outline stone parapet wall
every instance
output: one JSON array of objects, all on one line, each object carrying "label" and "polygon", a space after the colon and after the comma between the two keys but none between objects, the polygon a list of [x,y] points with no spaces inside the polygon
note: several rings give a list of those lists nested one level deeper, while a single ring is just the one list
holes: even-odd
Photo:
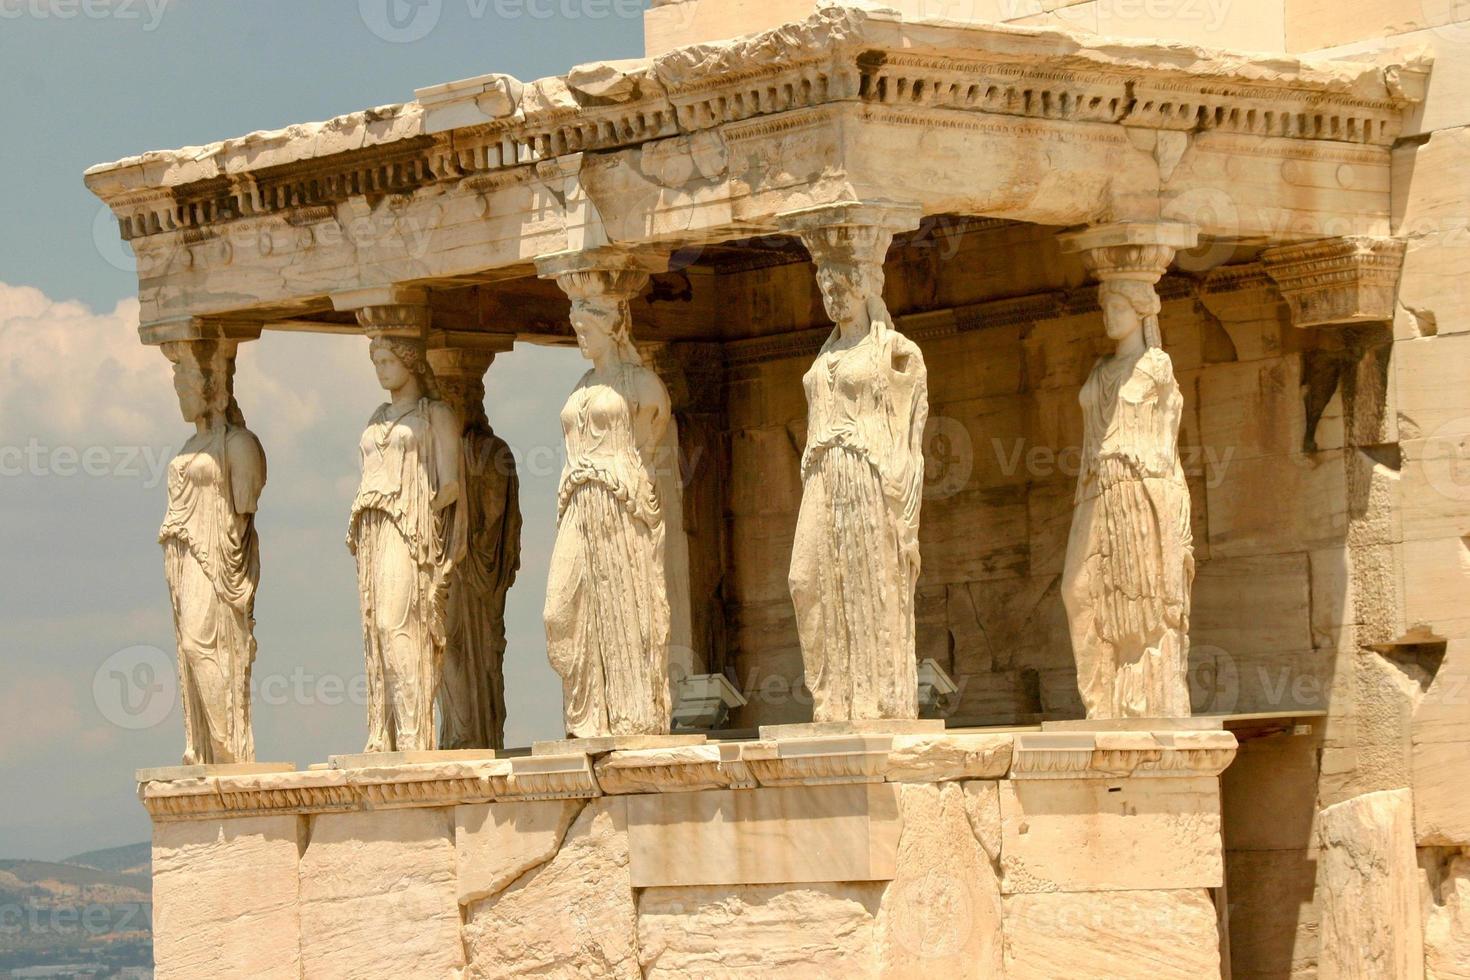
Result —
[{"label": "stone parapet wall", "polygon": [[1220,965],[1214,890],[1224,885],[1218,775],[1234,756],[1235,738],[1224,731],[1182,732],[1006,732],[782,738],[658,749],[157,781],[139,787],[155,822],[155,945],[158,976],[381,976],[866,977],[1218,976]]}]

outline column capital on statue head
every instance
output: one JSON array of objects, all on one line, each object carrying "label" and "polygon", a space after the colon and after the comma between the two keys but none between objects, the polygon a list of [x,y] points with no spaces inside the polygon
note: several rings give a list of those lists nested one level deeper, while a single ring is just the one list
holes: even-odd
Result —
[{"label": "column capital on statue head", "polygon": [[612,246],[603,246],[594,249],[565,251],[538,256],[535,261],[539,277],[555,280],[566,294],[574,299],[596,296],[607,296],[622,301],[632,300],[644,287],[650,275],[668,270],[668,253],[661,250]]},{"label": "column capital on statue head", "polygon": [[354,311],[359,325],[367,335],[373,337],[384,336],[422,340],[428,332],[430,316],[427,290],[422,287],[399,285],[362,288],[331,294],[334,309],[340,312]]},{"label": "column capital on statue head", "polygon": [[1198,243],[1198,229],[1193,225],[1177,222],[1137,221],[1097,225],[1061,234],[1058,240],[1063,253],[1081,253],[1085,267],[1100,281],[1129,280],[1156,283],[1162,276],[1178,250],[1192,248]]},{"label": "column capital on statue head", "polygon": [[482,378],[498,354],[512,350],[515,337],[511,334],[459,331],[433,330],[428,336],[427,358],[436,378]]},{"label": "column capital on statue head", "polygon": [[184,316],[140,324],[139,331],[140,340],[147,346],[156,346],[178,342],[209,341],[224,341],[237,342],[258,339],[263,329],[262,321],[229,319],[197,316]]},{"label": "column capital on statue head", "polygon": [[922,219],[922,209],[918,204],[876,200],[841,202],[788,211],[776,216],[776,224],[782,231],[797,235],[818,264],[837,263],[883,264],[894,234],[917,229]]}]

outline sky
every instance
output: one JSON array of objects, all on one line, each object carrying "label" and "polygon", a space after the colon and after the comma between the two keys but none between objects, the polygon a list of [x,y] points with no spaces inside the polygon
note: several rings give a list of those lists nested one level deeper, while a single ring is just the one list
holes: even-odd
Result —
[{"label": "sky", "polygon": [[[530,80],[585,62],[641,54],[641,20],[633,0],[0,0],[0,91],[6,92],[6,134],[0,138],[0,624],[0,780],[0,858],[48,859],[147,839],[149,822],[134,794],[134,769],[178,763],[184,737],[174,685],[172,624],[156,531],[164,510],[163,467],[191,431],[178,414],[166,359],[137,341],[136,277],[111,215],[81,184],[86,167],[148,150],[193,145],[413,98],[414,88],[494,71]],[[365,735],[361,641],[354,568],[344,542],[360,429],[382,398],[361,338],[269,333],[241,349],[235,388],[248,422],[264,444],[270,468],[257,522],[264,566],[257,600],[255,729],[258,759],[306,764],[361,749]],[[522,460],[523,568],[508,601],[508,742],[519,745],[560,734],[560,689],[546,661],[540,614],[554,522],[560,404],[585,366],[572,350],[523,347],[500,357],[487,376],[489,418]]]}]

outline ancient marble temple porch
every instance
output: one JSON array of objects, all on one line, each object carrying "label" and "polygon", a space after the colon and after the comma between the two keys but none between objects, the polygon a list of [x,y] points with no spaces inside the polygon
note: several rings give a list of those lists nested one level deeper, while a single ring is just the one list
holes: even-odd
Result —
[{"label": "ancient marble temple porch", "polygon": [[[1426,420],[1463,414],[1464,351],[1406,321],[1402,298],[1439,252],[1399,233],[1408,186],[1403,153],[1422,122],[1433,61],[1418,54],[1363,60],[1229,52],[1043,25],[944,20],[861,6],[710,5],[684,17],[668,2],[646,12],[648,55],[527,82],[497,73],[418,90],[414,101],[187,150],[149,153],[87,171],[138,257],[142,339],[171,359],[182,412],[198,431],[171,470],[163,542],[187,704],[184,764],[139,772],[139,796],[153,818],[156,956],[160,976],[1111,977],[1420,976],[1465,937],[1463,917],[1419,896],[1463,886],[1465,713],[1435,699],[1463,662],[1464,504],[1422,504],[1439,470],[1407,465]],[[338,333],[372,359],[383,391],[360,445],[363,477],[350,514],[370,695],[362,742],[305,771],[255,760],[248,717],[254,587],[271,566],[254,542],[268,455],[232,399],[234,352],[266,331]],[[516,466],[484,418],[484,371],[525,344],[576,345],[589,367],[559,417],[567,452],[549,582],[520,579]],[[509,588],[545,590],[546,652],[563,686],[565,740],[504,746],[504,603]]]}]

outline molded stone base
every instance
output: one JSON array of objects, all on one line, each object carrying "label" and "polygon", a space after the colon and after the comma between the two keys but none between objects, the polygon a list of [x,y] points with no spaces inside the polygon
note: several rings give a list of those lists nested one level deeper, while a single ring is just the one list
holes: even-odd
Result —
[{"label": "molded stone base", "polygon": [[353,769],[390,767],[402,765],[503,759],[524,756],[525,750],[464,749],[456,750],[422,750],[332,755],[328,757],[328,767],[334,769]]},{"label": "molded stone base", "polygon": [[206,764],[154,767],[135,770],[135,781],[141,784],[149,782],[166,782],[220,776],[245,775],[290,772],[296,771],[294,763],[286,762],[256,762],[252,763]]},{"label": "molded stone base", "polygon": [[531,752],[532,756],[552,756],[582,753],[590,755],[603,755],[611,752],[669,748],[703,744],[708,740],[705,734],[671,734],[667,735],[647,735],[574,738],[533,742]]},{"label": "molded stone base", "polygon": [[943,733],[946,727],[943,719],[877,719],[869,720],[799,723],[764,726],[759,727],[759,738],[764,739],[787,739],[845,735],[886,734],[932,734]]},{"label": "molded stone base", "polygon": [[1207,890],[1220,884],[1219,774],[1236,747],[1229,732],[849,734],[712,744],[677,737],[656,748],[414,763],[144,783],[140,795],[154,817],[159,976],[403,976],[798,977],[841,974],[850,980],[941,977],[974,980],[1000,976],[1207,976],[1218,972],[1216,925]]}]

